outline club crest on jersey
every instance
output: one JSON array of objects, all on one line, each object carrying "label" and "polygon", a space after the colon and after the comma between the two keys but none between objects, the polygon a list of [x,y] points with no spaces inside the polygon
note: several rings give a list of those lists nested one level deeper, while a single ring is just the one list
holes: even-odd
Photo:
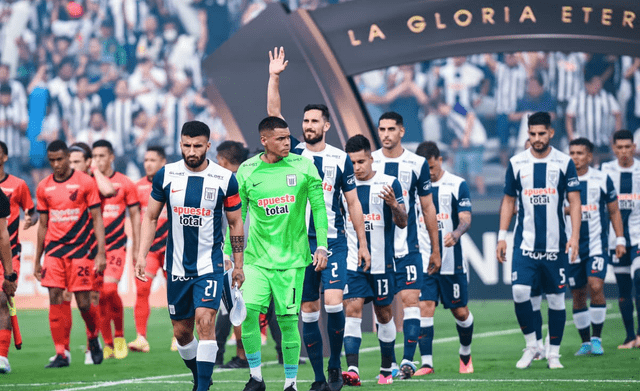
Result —
[{"label": "club crest on jersey", "polygon": [[287,185],[290,187],[295,187],[297,184],[297,178],[296,174],[290,174],[286,176],[287,181]]},{"label": "club crest on jersey", "polygon": [[70,193],[69,198],[70,200],[75,202],[76,201],[78,197],[79,189],[76,189],[76,190]]},{"label": "club crest on jersey", "polygon": [[377,194],[372,194],[371,197],[370,203],[374,205],[379,205],[383,203],[383,199],[379,197],[380,193],[375,193]]},{"label": "club crest on jersey", "polygon": [[323,169],[325,179],[326,178],[335,178],[335,167],[327,166],[326,165]]},{"label": "club crest on jersey", "polygon": [[405,183],[410,183],[411,173],[407,171],[401,171],[399,174],[399,181]]},{"label": "club crest on jersey", "polygon": [[591,200],[596,200],[598,195],[599,189],[595,188],[590,188],[588,192],[588,198]]},{"label": "club crest on jersey", "polygon": [[216,189],[207,187],[204,191],[204,199],[208,201],[214,201],[216,197],[215,198],[216,193]]},{"label": "club crest on jersey", "polygon": [[449,206],[451,203],[451,196],[450,194],[440,195],[440,204],[443,206]]},{"label": "club crest on jersey", "polygon": [[547,180],[551,186],[557,186],[559,177],[559,171],[557,170],[548,170],[547,173]]}]

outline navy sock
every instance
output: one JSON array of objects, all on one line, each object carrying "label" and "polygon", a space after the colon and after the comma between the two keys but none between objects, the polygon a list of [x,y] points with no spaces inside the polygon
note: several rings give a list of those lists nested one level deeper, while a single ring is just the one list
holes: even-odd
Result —
[{"label": "navy sock", "polygon": [[193,375],[194,382],[198,381],[198,370],[197,361],[195,357],[193,359],[187,360],[183,359],[183,360],[185,364],[191,371]]},{"label": "navy sock", "polygon": [[559,346],[562,340],[566,319],[566,310],[556,310],[548,309],[549,327],[550,345],[555,345]]},{"label": "navy sock", "polygon": [[530,300],[520,303],[515,303],[515,311],[518,322],[523,333],[525,335],[535,332],[535,328],[533,316],[533,310],[532,305]]},{"label": "navy sock", "polygon": [[328,364],[328,368],[340,368],[340,361],[344,337],[345,321],[345,315],[343,310],[333,313],[328,313],[328,332],[330,347],[330,356]]},{"label": "navy sock", "polygon": [[427,327],[423,327],[420,329],[419,344],[420,352],[421,356],[432,355],[432,349],[434,334],[434,326],[429,326]]},{"label": "navy sock", "polygon": [[631,295],[632,289],[632,283],[631,276],[627,274],[615,274],[619,291],[619,303],[620,311],[623,321],[627,336],[626,337],[625,342],[635,338],[633,312],[633,304]]},{"label": "navy sock", "polygon": [[404,343],[404,350],[403,359],[406,359],[412,362],[414,357],[415,351],[417,346],[420,333],[420,319],[406,319],[403,321]]},{"label": "navy sock", "polygon": [[[395,351],[395,341],[389,342],[379,341],[380,345],[381,357],[381,368],[390,369],[391,365],[394,361]],[[387,377],[391,372],[387,374],[386,371],[380,371]]]},{"label": "navy sock", "polygon": [[344,347],[346,358],[348,368],[349,367],[358,367],[359,365],[358,361],[359,357],[359,351],[361,344],[362,339],[356,337],[350,336],[346,336],[348,337],[344,337]]},{"label": "navy sock", "polygon": [[202,361],[197,361],[198,379],[198,384],[197,391],[205,391],[209,390],[211,378],[213,372],[214,366],[214,362]]},{"label": "navy sock", "polygon": [[467,346],[471,345],[472,341],[473,331],[473,323],[468,327],[461,327],[461,326],[457,324],[456,326],[459,336],[460,345]]},{"label": "navy sock", "polygon": [[534,310],[533,313],[533,325],[535,329],[536,337],[537,340],[542,340],[542,318],[541,311],[539,310]]},{"label": "navy sock", "polygon": [[315,381],[326,381],[326,378],[324,374],[323,363],[323,342],[317,319],[315,322],[303,322],[303,333],[304,343],[306,344],[309,361],[310,361],[315,374]]},{"label": "navy sock", "polygon": [[638,321],[638,327],[637,332],[636,334],[640,336],[640,269],[639,269],[634,272],[633,281],[633,282],[635,289],[635,296],[636,306]]}]

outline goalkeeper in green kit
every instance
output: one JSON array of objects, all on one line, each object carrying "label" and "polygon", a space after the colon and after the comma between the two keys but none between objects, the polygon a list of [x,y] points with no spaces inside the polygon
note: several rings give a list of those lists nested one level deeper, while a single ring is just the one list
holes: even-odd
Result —
[{"label": "goalkeeper in green kit", "polygon": [[[250,368],[251,376],[243,391],[265,390],[266,386],[261,373],[261,340],[259,324],[259,315],[266,312],[273,296],[278,323],[281,329],[285,376],[284,391],[295,391],[301,342],[298,326],[298,316],[306,267],[313,261],[317,271],[324,270],[327,262],[327,238],[328,222],[321,181],[317,169],[311,160],[297,155],[289,155],[290,145],[290,134],[287,123],[282,118],[268,117],[261,121],[258,128],[265,151],[244,162],[237,171],[243,219],[250,215],[249,235],[244,257],[245,281],[243,285],[247,316],[242,326],[242,338]],[[318,245],[315,255],[311,256],[307,233],[306,218],[307,202],[311,207]]]}]

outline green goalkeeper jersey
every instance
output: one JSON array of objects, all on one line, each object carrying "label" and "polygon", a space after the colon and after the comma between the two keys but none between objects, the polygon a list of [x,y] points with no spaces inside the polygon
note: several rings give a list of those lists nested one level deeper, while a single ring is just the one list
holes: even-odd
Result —
[{"label": "green goalkeeper jersey", "polygon": [[317,245],[327,247],[328,222],[321,179],[313,162],[307,158],[292,154],[275,163],[266,163],[261,159],[262,153],[246,161],[241,165],[237,173],[239,192],[242,202],[242,214],[244,220],[248,211],[250,218],[250,224],[247,245],[244,254],[244,263],[270,269],[287,269],[305,267],[312,261],[307,234],[306,217],[307,202],[311,206],[317,238]]}]

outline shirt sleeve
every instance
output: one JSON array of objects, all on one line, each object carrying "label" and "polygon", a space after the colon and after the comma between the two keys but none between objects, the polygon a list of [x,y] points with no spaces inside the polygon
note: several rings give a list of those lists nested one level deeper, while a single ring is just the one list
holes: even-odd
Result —
[{"label": "shirt sleeve", "polygon": [[126,194],[125,195],[125,200],[128,207],[130,207],[141,204],[140,203],[138,192],[136,186],[132,181],[128,181]]},{"label": "shirt sleeve", "polygon": [[512,164],[510,161],[505,175],[505,184],[504,193],[512,197],[516,197],[518,193],[519,187],[518,183],[516,179]]},{"label": "shirt sleeve", "polygon": [[566,189],[567,193],[570,192],[580,191],[580,184],[575,166],[573,160],[569,160],[567,168],[565,178],[566,176]]},{"label": "shirt sleeve", "polygon": [[84,186],[86,186],[85,197],[86,203],[89,208],[100,206],[101,204],[100,194],[98,189],[97,184],[92,178],[88,178],[85,182]]},{"label": "shirt sleeve", "polygon": [[393,190],[396,197],[396,201],[400,204],[404,204],[403,190],[401,185],[397,179],[394,179],[391,186]]},{"label": "shirt sleeve", "polygon": [[8,199],[4,193],[4,192],[0,190],[0,218],[5,218],[9,217],[10,213],[10,204]]},{"label": "shirt sleeve", "polygon": [[164,177],[165,173],[165,169],[164,167],[155,174],[153,178],[152,185],[151,197],[159,202],[166,203],[166,196],[163,187]]},{"label": "shirt sleeve", "polygon": [[49,207],[46,200],[44,193],[44,189],[43,182],[41,182],[41,183],[37,188],[36,192],[37,202],[37,211],[40,213],[48,213]]},{"label": "shirt sleeve", "polygon": [[354,189],[356,189],[354,169],[353,168],[353,164],[349,156],[347,155],[345,160],[344,169],[341,186],[342,186],[342,191],[345,193]]},{"label": "shirt sleeve", "polygon": [[238,182],[235,176],[231,175],[228,183],[227,190],[224,201],[224,206],[226,211],[234,211],[240,209],[242,206],[242,204],[238,189]]},{"label": "shirt sleeve", "polygon": [[429,166],[425,158],[420,171],[417,186],[418,196],[426,196],[431,194],[431,180]]},{"label": "shirt sleeve", "polygon": [[327,234],[328,236],[328,220],[324,198],[324,193],[322,187],[322,183],[317,169],[313,163],[309,161],[307,168],[306,178],[308,189],[308,200],[311,207],[316,234],[317,246],[321,246],[328,247]]},{"label": "shirt sleeve", "polygon": [[466,181],[462,181],[459,187],[457,201],[458,205],[458,212],[471,212],[471,205],[470,193],[469,188]]},{"label": "shirt sleeve", "polygon": [[577,112],[578,98],[577,96],[573,96],[569,101],[566,111],[566,115],[575,116]]},{"label": "shirt sleeve", "polygon": [[616,201],[617,201],[617,193],[615,188],[613,182],[609,176],[610,175],[607,175],[606,182],[606,193],[605,197],[606,203],[610,203]]}]

